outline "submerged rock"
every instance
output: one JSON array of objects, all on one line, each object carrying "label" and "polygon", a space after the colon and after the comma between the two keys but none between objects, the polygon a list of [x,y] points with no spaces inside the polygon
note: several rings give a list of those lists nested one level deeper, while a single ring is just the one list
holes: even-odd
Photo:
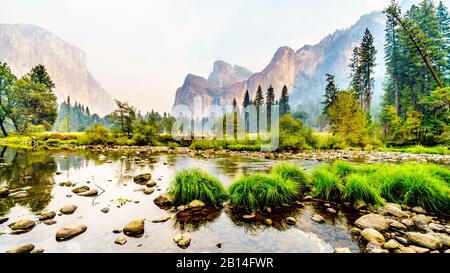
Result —
[{"label": "submerged rock", "polygon": [[179,234],[173,238],[173,240],[179,247],[184,249],[188,247],[190,245],[191,241],[191,239],[189,235],[185,235]]},{"label": "submerged rock", "polygon": [[44,249],[40,248],[35,248],[29,253],[36,254],[43,253],[44,251]]},{"label": "submerged rock", "polygon": [[382,231],[386,230],[390,227],[388,223],[384,217],[378,214],[368,214],[363,216],[356,220],[355,224],[359,227],[363,229],[370,228],[377,229],[375,230]]},{"label": "submerged rock", "polygon": [[427,248],[432,249],[438,249],[442,247],[442,241],[437,238],[431,235],[419,233],[417,232],[407,232],[406,235],[408,240],[414,243]]},{"label": "submerged rock", "polygon": [[4,218],[0,218],[0,224],[2,224],[8,221],[10,219],[6,217]]},{"label": "submerged rock", "polygon": [[64,214],[68,215],[72,214],[76,211],[77,207],[78,206],[72,205],[67,205],[63,207],[60,210],[61,213]]},{"label": "submerged rock", "polygon": [[361,233],[361,235],[366,241],[371,242],[375,242],[381,244],[385,243],[385,239],[383,235],[379,232],[376,230],[372,228],[365,228]]},{"label": "submerged rock", "polygon": [[269,226],[272,226],[273,222],[271,219],[267,218],[266,220],[265,218],[265,224]]},{"label": "submerged rock", "polygon": [[61,241],[68,240],[77,236],[83,233],[87,230],[87,226],[85,225],[80,224],[78,225],[72,225],[66,226],[58,230],[55,237],[57,241]]},{"label": "submerged rock", "polygon": [[145,224],[143,219],[137,219],[139,220],[134,220],[130,222],[125,226],[123,230],[124,234],[131,236],[140,235],[144,233],[144,230]]},{"label": "submerged rock", "polygon": [[5,251],[7,252],[5,253],[29,253],[36,247],[32,244],[25,244],[13,249]]},{"label": "submerged rock", "polygon": [[145,185],[148,187],[153,187],[157,185],[157,183],[155,181],[151,180]]},{"label": "submerged rock", "polygon": [[57,223],[55,220],[47,220],[43,222],[45,223],[43,224],[49,225],[53,225]]},{"label": "submerged rock", "polygon": [[153,176],[149,173],[144,173],[146,174],[141,174],[134,177],[133,180],[135,183],[139,184],[143,184],[148,182],[152,177]]},{"label": "submerged rock", "polygon": [[149,195],[153,193],[154,192],[154,188],[145,188],[147,189],[143,190],[143,193],[147,195]]},{"label": "submerged rock", "polygon": [[35,222],[31,220],[27,219],[21,219],[8,225],[11,229],[11,230],[18,231],[29,231],[35,227]]},{"label": "submerged rock", "polygon": [[104,214],[108,213],[110,209],[107,207],[106,207],[102,209],[101,208],[101,212],[106,213]]},{"label": "submerged rock", "polygon": [[43,221],[52,219],[56,216],[56,212],[54,211],[45,211],[43,212],[42,212],[39,218],[40,221]]}]

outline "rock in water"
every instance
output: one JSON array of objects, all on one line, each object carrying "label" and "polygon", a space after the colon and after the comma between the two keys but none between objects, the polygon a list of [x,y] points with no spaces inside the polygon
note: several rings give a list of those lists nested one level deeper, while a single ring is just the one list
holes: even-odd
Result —
[{"label": "rock in water", "polygon": [[7,187],[1,186],[0,187],[0,197],[7,197],[9,194],[9,189]]},{"label": "rock in water", "polygon": [[77,236],[83,233],[87,230],[87,226],[85,225],[79,224],[81,225],[74,225],[66,226],[58,230],[56,234],[56,240],[59,241],[63,241],[68,240]]},{"label": "rock in water", "polygon": [[256,218],[256,216],[253,212],[252,214],[246,215],[244,215],[242,216],[244,220],[252,220]]},{"label": "rock in water", "polygon": [[135,183],[140,184],[144,184],[148,182],[150,179],[151,181],[152,175],[149,173],[144,173],[146,174],[141,174],[134,177],[133,180]]},{"label": "rock in water", "polygon": [[154,181],[153,180],[149,181],[146,185],[148,187],[153,187],[157,185],[158,184]]},{"label": "rock in water", "polygon": [[104,208],[100,211],[104,213],[105,213],[105,214],[109,212],[110,209],[107,207]]},{"label": "rock in water", "polygon": [[350,249],[348,248],[336,248],[334,252],[335,253],[352,253]]},{"label": "rock in water", "polygon": [[29,253],[36,254],[43,253],[44,251],[44,249],[40,248],[35,248]]},{"label": "rock in water", "polygon": [[440,249],[442,246],[442,241],[437,238],[431,235],[419,233],[417,232],[407,232],[406,235],[408,240],[414,243],[427,248],[430,249]]},{"label": "rock in water", "polygon": [[168,221],[171,217],[169,216],[165,216],[167,217],[163,217],[156,219],[152,220],[152,223],[160,223]]},{"label": "rock in water", "polygon": [[2,224],[8,221],[10,219],[6,217],[4,218],[0,218],[0,224]]},{"label": "rock in water", "polygon": [[265,224],[269,226],[272,226],[273,222],[272,220],[268,218],[269,219],[265,219]]},{"label": "rock in water", "polygon": [[127,238],[126,238],[122,236],[120,237],[118,237],[115,241],[116,244],[123,245],[126,243],[127,243]]},{"label": "rock in water", "polygon": [[144,194],[149,195],[153,193],[154,192],[154,188],[146,188],[143,192]]},{"label": "rock in water", "polygon": [[395,204],[387,203],[389,204],[386,204],[385,208],[389,214],[390,214],[396,217],[403,218],[408,217],[408,215],[406,212],[402,211],[401,207]]},{"label": "rock in water", "polygon": [[163,194],[154,199],[154,203],[158,206],[161,207],[165,207],[172,206],[173,202],[173,196],[168,193],[164,193],[166,194]]},{"label": "rock in water", "polygon": [[325,221],[323,217],[321,215],[317,214],[313,215],[311,219],[315,222],[319,223],[323,223]]},{"label": "rock in water", "polygon": [[78,206],[72,205],[68,205],[64,206],[64,207],[60,209],[60,212],[67,215],[72,214],[76,211],[77,207]]},{"label": "rock in water", "polygon": [[384,248],[389,249],[396,249],[400,248],[400,245],[396,240],[392,239],[390,240],[384,244]]},{"label": "rock in water", "polygon": [[123,230],[124,234],[131,236],[139,235],[144,233],[144,230],[145,224],[143,219],[137,219],[139,220],[134,220],[130,222],[125,226]]},{"label": "rock in water", "polygon": [[199,200],[194,200],[191,202],[190,203],[188,207],[192,209],[202,208],[205,207],[205,203],[203,201]]},{"label": "rock in water", "polygon": [[368,214],[363,216],[356,220],[355,224],[362,229],[371,228],[381,231],[387,230],[389,228],[389,224],[383,216],[376,214]]},{"label": "rock in water", "polygon": [[79,186],[73,189],[72,192],[76,194],[78,194],[89,191],[90,188],[88,186],[84,185],[80,186]]},{"label": "rock in water", "polygon": [[372,228],[366,228],[368,229],[364,229],[361,233],[361,235],[366,241],[371,242],[375,242],[379,244],[381,244],[385,243],[385,239],[383,235],[379,232],[376,230]]},{"label": "rock in water", "polygon": [[20,246],[16,248],[9,250],[6,251],[6,253],[29,253],[36,247],[32,244],[26,244],[21,246]]},{"label": "rock in water", "polygon": [[42,212],[39,219],[40,221],[44,221],[53,219],[56,215],[56,212],[54,211],[45,211],[43,212]]},{"label": "rock in water", "polygon": [[98,191],[97,189],[94,189],[87,191],[77,194],[80,196],[87,197],[91,197],[96,196],[98,195]]},{"label": "rock in water", "polygon": [[43,222],[45,223],[43,224],[49,225],[53,225],[57,223],[55,220],[47,220]]},{"label": "rock in water", "polygon": [[34,228],[35,224],[35,222],[31,220],[27,219],[22,219],[7,225],[12,229],[10,230],[19,231],[28,231]]},{"label": "rock in water", "polygon": [[185,249],[186,248],[190,245],[191,241],[191,239],[189,235],[185,235],[179,234],[173,238],[174,242],[181,248]]},{"label": "rock in water", "polygon": [[287,217],[286,219],[286,223],[289,225],[295,225],[296,223],[296,219],[293,217]]},{"label": "rock in water", "polygon": [[421,214],[425,214],[427,213],[426,210],[421,207],[413,207],[412,210],[417,213]]}]

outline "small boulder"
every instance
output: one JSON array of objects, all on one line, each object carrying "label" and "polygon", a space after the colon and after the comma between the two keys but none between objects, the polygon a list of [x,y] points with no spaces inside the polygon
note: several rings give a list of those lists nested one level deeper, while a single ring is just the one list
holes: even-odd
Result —
[{"label": "small boulder", "polygon": [[390,221],[389,226],[395,229],[402,230],[406,230],[407,228],[406,226],[398,221],[395,220],[391,222]]},{"label": "small boulder", "polygon": [[144,173],[146,174],[141,174],[134,177],[133,180],[135,183],[140,184],[144,184],[148,182],[152,177],[153,176],[149,173]]},{"label": "small boulder", "polygon": [[408,214],[406,212],[402,211],[401,207],[395,204],[389,203],[387,204],[386,204],[385,208],[388,213],[389,214],[399,218],[404,218],[408,217]]},{"label": "small boulder", "polygon": [[360,228],[362,229],[371,228],[375,229],[379,231],[384,231],[388,229],[389,228],[389,224],[388,223],[384,217],[378,214],[368,214],[363,216],[356,220],[355,224]]},{"label": "small boulder", "polygon": [[91,190],[77,194],[80,196],[86,197],[90,197],[97,196],[98,194],[98,190],[96,189],[91,189]]},{"label": "small boulder", "polygon": [[147,182],[146,186],[149,187],[153,187],[157,185],[157,183],[155,181],[151,180],[148,182]]},{"label": "small boulder", "polygon": [[80,186],[79,186],[73,189],[72,192],[76,194],[78,194],[89,191],[91,189],[88,186],[84,185]]},{"label": "small boulder", "polygon": [[353,228],[350,230],[350,234],[357,236],[361,234],[361,230],[358,228]]},{"label": "small boulder", "polygon": [[318,214],[314,214],[311,219],[315,222],[319,223],[323,223],[325,220],[322,216]]},{"label": "small boulder", "polygon": [[429,229],[433,231],[441,232],[445,230],[445,226],[444,226],[440,224],[432,223],[431,222],[428,226]]},{"label": "small boulder", "polygon": [[115,244],[124,245],[126,242],[127,244],[127,238],[123,236],[120,236],[122,237],[118,237],[115,241]]},{"label": "small boulder", "polygon": [[416,206],[418,207],[413,207],[412,210],[413,211],[420,214],[426,214],[427,212],[426,210],[421,207],[420,207]]},{"label": "small boulder", "polygon": [[35,248],[29,253],[34,254],[39,254],[44,252],[44,249],[42,248]]},{"label": "small boulder", "polygon": [[286,223],[289,225],[295,225],[296,223],[296,219],[293,217],[287,217],[286,219]]},{"label": "small boulder", "polygon": [[256,218],[256,216],[253,212],[252,214],[246,215],[244,215],[242,216],[244,220],[252,220]]},{"label": "small boulder", "polygon": [[426,253],[430,252],[430,249],[416,246],[414,245],[410,245],[409,247],[413,249],[415,249],[413,250],[417,253]]},{"label": "small boulder", "polygon": [[149,195],[153,193],[154,192],[154,188],[146,188],[143,192],[144,194]]},{"label": "small boulder", "polygon": [[204,202],[200,200],[194,200],[191,202],[190,203],[188,207],[192,209],[202,208],[206,206]]},{"label": "small boulder", "polygon": [[384,248],[392,250],[400,248],[401,245],[395,240],[393,239],[389,240],[388,242],[384,243]]},{"label": "small boulder", "polygon": [[348,253],[352,253],[350,249],[348,248],[336,248],[334,252],[335,253],[344,254]]},{"label": "small boulder", "polygon": [[412,218],[413,223],[418,227],[425,230],[426,229],[427,229],[428,224],[432,221],[431,217],[425,216],[427,215],[419,214],[413,217]]},{"label": "small boulder", "polygon": [[78,225],[72,225],[66,226],[58,230],[55,237],[57,241],[63,241],[68,240],[77,236],[83,233],[87,230],[87,226],[85,225],[80,224]]},{"label": "small boulder", "polygon": [[35,222],[31,220],[27,219],[21,219],[8,225],[11,229],[11,230],[18,231],[28,231],[34,228],[35,226]]},{"label": "small boulder", "polygon": [[49,225],[53,225],[57,223],[57,221],[53,220],[48,220],[44,221],[44,224]]},{"label": "small boulder", "polygon": [[106,208],[101,209],[101,212],[106,214],[107,213],[108,213],[110,209],[108,207],[104,207]]},{"label": "small boulder", "polygon": [[68,215],[72,214],[76,211],[77,207],[78,206],[72,205],[67,205],[63,207],[60,210],[61,213],[64,214]]},{"label": "small boulder", "polygon": [[41,213],[39,219],[40,221],[44,221],[53,219],[56,215],[56,212],[54,211],[45,211]]},{"label": "small boulder", "polygon": [[36,247],[32,244],[27,244],[20,246],[16,248],[9,250],[6,251],[6,253],[15,253],[13,254],[22,253],[29,253]]},{"label": "small boulder", "polygon": [[161,194],[161,195],[154,199],[154,203],[158,206],[161,207],[165,207],[172,206],[173,202],[173,197],[171,194],[167,193],[163,194]]},{"label": "small boulder", "polygon": [[331,208],[327,208],[326,210],[327,212],[332,214],[336,214],[337,212],[335,209]]},{"label": "small boulder", "polygon": [[264,223],[268,226],[272,226],[273,222],[271,219],[267,218],[268,219],[265,219]]},{"label": "small boulder", "polygon": [[437,238],[431,235],[419,233],[417,232],[407,232],[406,235],[408,240],[414,243],[427,248],[432,249],[440,249],[442,246],[442,241]]},{"label": "small boulder", "polygon": [[140,235],[144,233],[144,230],[145,224],[143,219],[138,219],[130,222],[125,226],[123,230],[124,234],[131,236],[133,236]]},{"label": "small boulder", "polygon": [[412,228],[410,227],[414,226],[414,224],[411,220],[407,219],[402,219],[400,222],[408,228]]},{"label": "small boulder", "polygon": [[383,235],[379,232],[376,230],[372,228],[365,228],[361,233],[361,235],[366,241],[371,242],[376,242],[380,244],[384,244],[385,243],[385,239]]},{"label": "small boulder", "polygon": [[0,224],[2,224],[8,221],[10,219],[7,217],[3,218],[0,218]]},{"label": "small boulder", "polygon": [[19,190],[21,191],[17,191],[9,194],[10,199],[11,198],[15,198],[19,199],[21,198],[25,198],[29,196],[29,193],[28,192],[24,190]]},{"label": "small boulder", "polygon": [[152,223],[162,223],[167,221],[172,218],[170,217],[172,216],[165,216],[167,217],[163,217],[152,220]]},{"label": "small boulder", "polygon": [[191,241],[191,239],[189,235],[185,235],[179,234],[173,238],[173,240],[179,247],[184,249],[188,247],[190,245]]},{"label": "small boulder", "polygon": [[7,197],[9,194],[9,190],[8,188],[4,186],[0,186],[0,198],[3,197]]}]

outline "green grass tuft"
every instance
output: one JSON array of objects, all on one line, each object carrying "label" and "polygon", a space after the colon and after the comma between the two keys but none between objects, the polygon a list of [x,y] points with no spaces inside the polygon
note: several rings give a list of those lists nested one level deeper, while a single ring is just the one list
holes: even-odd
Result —
[{"label": "green grass tuft", "polygon": [[245,207],[249,210],[261,209],[265,207],[277,208],[284,203],[289,203],[294,199],[298,192],[296,183],[289,180],[285,180],[281,177],[277,175],[255,174],[243,176],[231,184],[228,190],[230,203],[235,206],[241,206]]},{"label": "green grass tuft", "polygon": [[308,177],[305,171],[297,166],[293,164],[289,163],[279,163],[272,169],[272,173],[278,175],[285,180],[290,180],[298,185],[299,192],[302,194],[309,192],[311,190],[312,186]]},{"label": "green grass tuft", "polygon": [[186,169],[177,173],[175,177],[172,181],[169,188],[169,192],[173,195],[175,204],[187,204],[194,200],[200,200],[208,204],[218,204],[226,199],[226,191],[219,180],[198,169]]},{"label": "green grass tuft", "polygon": [[339,200],[343,190],[343,186],[341,181],[338,176],[334,173],[330,172],[327,167],[319,167],[313,171],[313,180],[315,187],[313,193],[314,196],[320,198],[324,200],[333,201]]},{"label": "green grass tuft", "polygon": [[369,182],[369,177],[358,174],[352,174],[347,177],[345,186],[343,192],[342,199],[353,204],[356,204],[360,202],[363,202],[367,204],[378,205],[380,206],[384,204],[384,202],[381,197],[377,189],[372,186]]}]

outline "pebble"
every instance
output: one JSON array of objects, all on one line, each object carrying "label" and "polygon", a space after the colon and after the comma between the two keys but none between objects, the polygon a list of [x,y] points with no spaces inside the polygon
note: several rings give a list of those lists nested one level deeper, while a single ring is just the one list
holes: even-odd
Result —
[{"label": "pebble", "polygon": [[314,214],[311,219],[315,222],[319,223],[323,223],[325,220],[322,216],[318,214]]},{"label": "pebble", "polygon": [[126,243],[127,243],[127,238],[126,238],[123,236],[119,237],[115,240],[115,242],[116,244],[123,245]]}]

